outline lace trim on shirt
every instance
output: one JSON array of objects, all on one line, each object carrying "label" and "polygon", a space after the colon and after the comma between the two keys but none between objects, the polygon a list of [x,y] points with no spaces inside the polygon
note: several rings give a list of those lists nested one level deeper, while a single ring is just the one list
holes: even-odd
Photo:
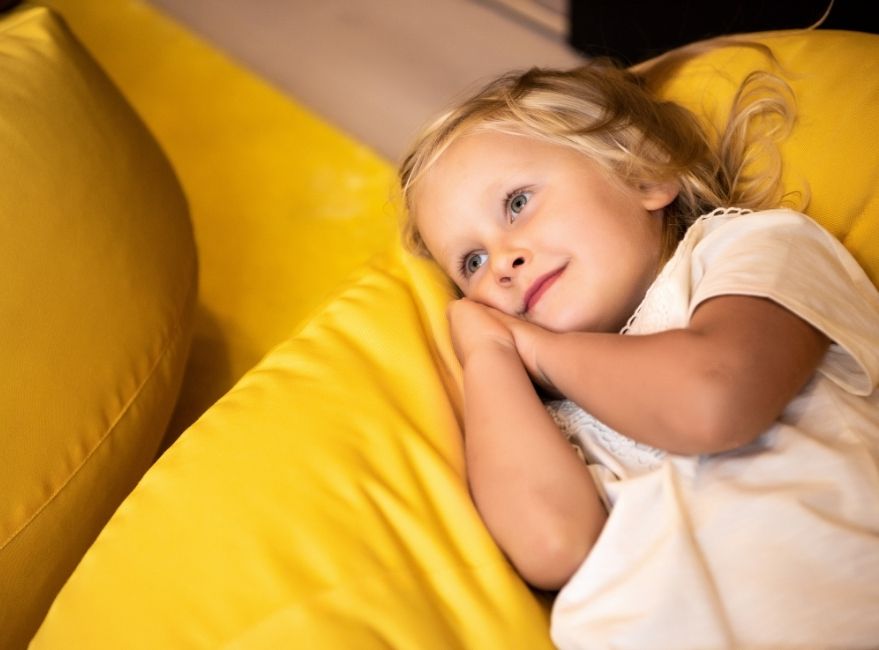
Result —
[{"label": "lace trim on shirt", "polygon": [[678,252],[688,239],[690,234],[693,230],[692,226],[697,223],[714,217],[732,215],[742,215],[751,213],[754,211],[746,208],[728,207],[719,207],[711,212],[701,216],[690,226],[669,261],[665,264],[656,278],[650,286],[641,302],[634,312],[620,331],[619,334],[627,334],[635,323],[644,305],[648,302],[648,298],[658,289],[655,288],[665,283],[659,281],[664,279],[671,271],[678,258]]},{"label": "lace trim on shirt", "polygon": [[664,451],[636,441],[615,431],[570,400],[560,400],[551,402],[546,405],[547,410],[568,441],[573,446],[581,460],[587,463],[601,463],[590,451],[590,441],[603,449],[626,466],[637,468],[636,471],[654,469],[659,466],[666,455]]}]

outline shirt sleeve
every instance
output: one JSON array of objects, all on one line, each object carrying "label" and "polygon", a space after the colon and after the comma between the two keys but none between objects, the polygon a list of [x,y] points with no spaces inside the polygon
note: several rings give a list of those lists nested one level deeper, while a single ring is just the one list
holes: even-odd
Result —
[{"label": "shirt sleeve", "polygon": [[694,247],[692,259],[690,317],[700,304],[711,298],[723,295],[746,295],[770,299],[802,318],[831,339],[832,344],[819,370],[850,393],[867,396],[871,394],[879,382],[879,294],[859,264],[836,238],[807,216],[788,210],[774,210],[736,215],[711,224],[703,239]]}]

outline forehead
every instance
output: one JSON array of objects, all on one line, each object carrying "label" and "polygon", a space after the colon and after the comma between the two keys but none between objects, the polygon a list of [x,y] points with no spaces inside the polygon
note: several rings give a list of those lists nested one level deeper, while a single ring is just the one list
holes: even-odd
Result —
[{"label": "forehead", "polygon": [[491,166],[484,171],[505,170],[551,157],[556,157],[564,150],[574,153],[569,148],[529,135],[512,133],[486,128],[468,132],[457,137],[443,153],[439,155],[425,175],[435,177],[466,168],[469,173],[485,168],[486,163],[504,162],[503,167]]},{"label": "forehead", "polygon": [[530,173],[556,165],[565,163],[566,156],[582,157],[568,147],[544,141],[532,136],[513,134],[491,130],[481,130],[459,136],[433,163],[424,173],[414,190],[412,204],[419,222],[435,208],[450,200],[460,201],[468,191],[483,193],[498,190],[497,186],[514,181],[517,174]]}]

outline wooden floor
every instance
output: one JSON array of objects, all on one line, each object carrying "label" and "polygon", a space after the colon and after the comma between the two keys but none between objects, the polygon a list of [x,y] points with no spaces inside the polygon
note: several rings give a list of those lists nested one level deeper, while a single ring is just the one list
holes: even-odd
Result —
[{"label": "wooden floor", "polygon": [[535,66],[571,67],[582,58],[565,43],[564,0],[247,0],[150,0],[155,6],[206,39],[390,161],[396,162],[420,126],[450,102],[501,72]]}]

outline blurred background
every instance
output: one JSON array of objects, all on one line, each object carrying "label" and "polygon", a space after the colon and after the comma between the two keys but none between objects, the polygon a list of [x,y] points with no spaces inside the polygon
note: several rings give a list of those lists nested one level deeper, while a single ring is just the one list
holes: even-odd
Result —
[{"label": "blurred background", "polygon": [[152,4],[214,44],[389,161],[396,162],[423,123],[463,93],[507,70],[536,65],[570,67],[583,58],[567,41],[567,0],[248,0],[151,0]]},{"label": "blurred background", "polygon": [[876,19],[868,4],[853,0],[741,1],[724,5],[696,0],[638,1],[628,0],[248,0],[149,0],[153,5],[199,34],[386,159],[396,163],[420,126],[438,111],[501,72],[535,66],[571,67],[590,55],[609,55],[631,64],[679,45],[713,35],[811,26],[823,19],[822,27],[876,31]]}]

